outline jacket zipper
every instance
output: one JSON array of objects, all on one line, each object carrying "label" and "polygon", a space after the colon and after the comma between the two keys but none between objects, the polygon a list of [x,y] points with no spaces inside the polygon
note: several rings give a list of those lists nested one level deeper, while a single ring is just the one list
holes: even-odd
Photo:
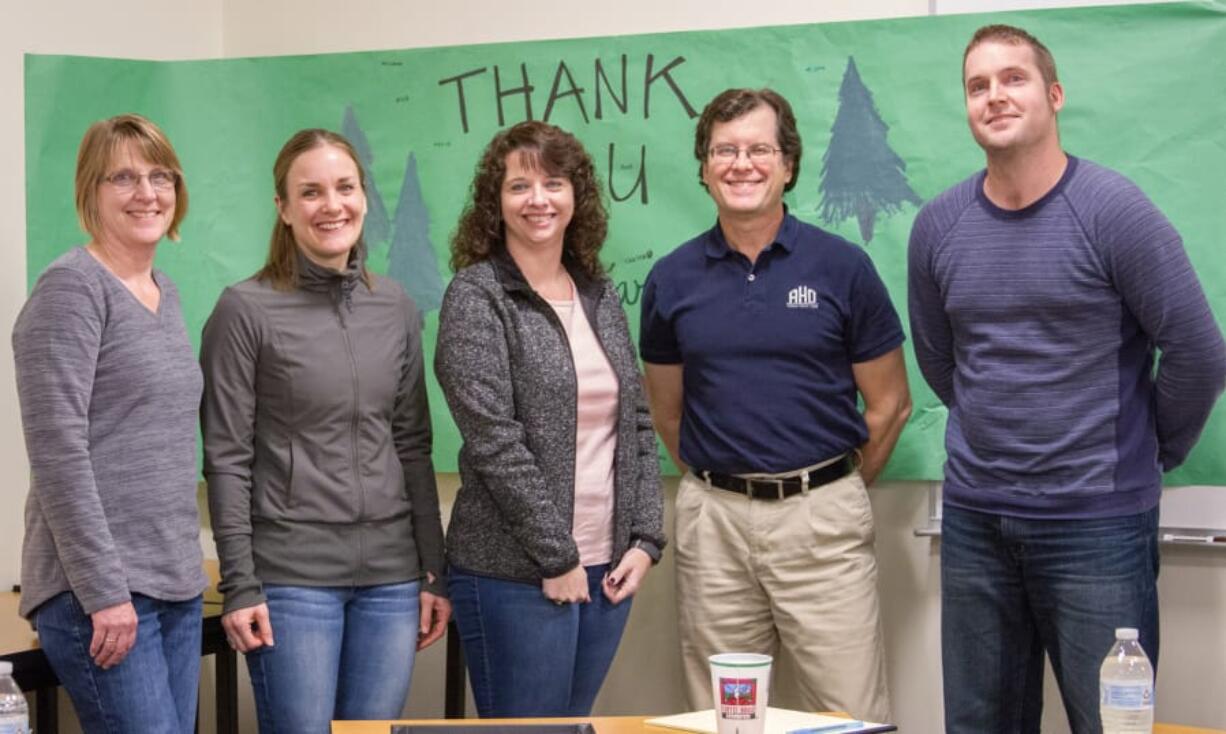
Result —
[{"label": "jacket zipper", "polygon": [[336,314],[342,333],[350,366],[353,401],[351,416],[351,467],[358,496],[358,517],[359,529],[357,535],[358,546],[354,585],[361,585],[361,570],[364,565],[363,533],[361,531],[361,524],[365,517],[365,494],[359,466],[358,437],[360,394],[360,388],[356,358],[346,320],[342,312],[343,304],[338,302],[336,306]]}]

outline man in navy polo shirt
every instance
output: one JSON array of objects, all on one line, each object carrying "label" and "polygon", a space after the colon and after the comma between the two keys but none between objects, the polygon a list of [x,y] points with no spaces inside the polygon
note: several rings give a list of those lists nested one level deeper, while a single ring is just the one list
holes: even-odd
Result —
[{"label": "man in navy polo shirt", "polygon": [[1051,52],[1028,32],[1004,24],[979,28],[964,51],[964,98],[970,131],[986,155],[986,167],[930,201],[914,221],[909,250],[909,308],[917,361],[924,377],[948,410],[942,528],[942,645],[946,733],[1020,734],[1040,731],[1045,651],[1050,658],[1073,734],[1100,733],[1099,668],[1120,626],[1138,628],[1142,647],[1158,663],[1158,514],[1162,474],[1183,462],[1196,441],[1226,380],[1226,346],[1176,230],[1139,188],[1118,173],[1063,152],[1056,117],[1066,101]]},{"label": "man in navy polo shirt", "polygon": [[695,152],[700,178],[718,208],[718,224],[655,263],[644,288],[640,342],[654,420],[665,446],[684,474],[676,503],[676,554],[679,621],[687,694],[696,708],[712,704],[707,656],[728,650],[789,655],[803,699],[791,705],[810,710],[838,710],[878,722],[890,718],[878,601],[872,513],[865,487],[882,469],[909,414],[910,404],[901,345],[905,337],[883,284],[862,249],[787,214],[781,197],[796,181],[803,149],[789,102],[771,90],[732,89],[719,94],[704,110],[696,128]]}]

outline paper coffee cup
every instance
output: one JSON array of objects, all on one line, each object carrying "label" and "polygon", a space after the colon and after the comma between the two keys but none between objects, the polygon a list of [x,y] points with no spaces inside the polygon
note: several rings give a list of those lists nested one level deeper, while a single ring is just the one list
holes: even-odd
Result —
[{"label": "paper coffee cup", "polygon": [[723,653],[709,657],[718,734],[762,734],[764,730],[772,657],[768,655],[751,653]]}]

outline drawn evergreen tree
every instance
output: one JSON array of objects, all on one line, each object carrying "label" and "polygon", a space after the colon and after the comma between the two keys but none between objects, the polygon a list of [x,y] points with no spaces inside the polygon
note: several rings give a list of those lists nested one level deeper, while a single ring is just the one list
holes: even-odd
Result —
[{"label": "drawn evergreen tree", "polygon": [[390,225],[387,211],[374,179],[373,166],[374,157],[368,140],[358,121],[351,105],[345,108],[341,131],[344,137],[352,143],[368,179],[364,182],[368,208],[364,224],[364,233],[368,251],[372,251],[374,247],[381,244],[387,239],[390,232]]},{"label": "drawn evergreen tree", "polygon": [[822,196],[821,219],[828,224],[837,224],[854,215],[858,221],[860,233],[866,244],[872,240],[877,215],[897,212],[905,201],[919,206],[921,200],[908,183],[905,174],[906,163],[889,146],[887,141],[888,125],[880,118],[871,93],[861,80],[853,57],[849,56],[839,93],[839,108],[832,127],[830,143],[823,157],[822,180],[820,186]]},{"label": "drawn evergreen tree", "polygon": [[388,275],[400,283],[417,304],[422,315],[440,306],[444,289],[433,247],[429,237],[429,217],[421,192],[414,154],[409,155],[395,216],[394,229],[373,174],[373,150],[351,106],[346,106],[341,132],[352,144],[367,174],[365,185],[367,209],[363,231],[369,256],[386,243],[388,248]]},{"label": "drawn evergreen tree", "polygon": [[441,305],[444,289],[433,245],[429,237],[429,215],[422,197],[415,156],[410,152],[405,168],[404,179],[396,211],[393,236],[390,247],[388,270],[388,275],[400,282],[419,307],[421,313],[436,309]]}]

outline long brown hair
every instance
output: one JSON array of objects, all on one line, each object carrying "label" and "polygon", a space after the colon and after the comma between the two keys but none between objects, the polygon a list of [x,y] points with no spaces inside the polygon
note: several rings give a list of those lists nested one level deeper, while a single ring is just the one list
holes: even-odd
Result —
[{"label": "long brown hair", "polygon": [[598,257],[607,232],[607,213],[603,202],[602,191],[591,156],[572,134],[553,125],[537,121],[525,121],[500,132],[489,143],[476,167],[469,198],[451,241],[450,267],[455,271],[487,259],[500,248],[505,248],[505,230],[501,208],[501,191],[506,173],[506,158],[515,151],[527,157],[526,164],[538,166],[548,175],[566,177],[573,187],[575,204],[574,213],[564,235],[564,252],[569,254],[589,278],[599,277],[604,271]]},{"label": "long brown hair", "polygon": [[[282,203],[288,200],[287,182],[288,172],[298,157],[309,151],[322,146],[332,146],[343,150],[352,160],[358,171],[359,182],[365,194],[366,174],[355,150],[349,141],[339,134],[325,129],[313,128],[298,131],[284,144],[274,163],[273,172],[276,195]],[[290,226],[285,223],[278,212],[273,225],[266,264],[256,275],[256,279],[269,281],[276,290],[292,290],[298,286],[298,246]],[[363,261],[361,276],[368,288],[372,287],[372,280]],[[364,235],[360,235],[353,248],[361,255],[365,248]]]}]

